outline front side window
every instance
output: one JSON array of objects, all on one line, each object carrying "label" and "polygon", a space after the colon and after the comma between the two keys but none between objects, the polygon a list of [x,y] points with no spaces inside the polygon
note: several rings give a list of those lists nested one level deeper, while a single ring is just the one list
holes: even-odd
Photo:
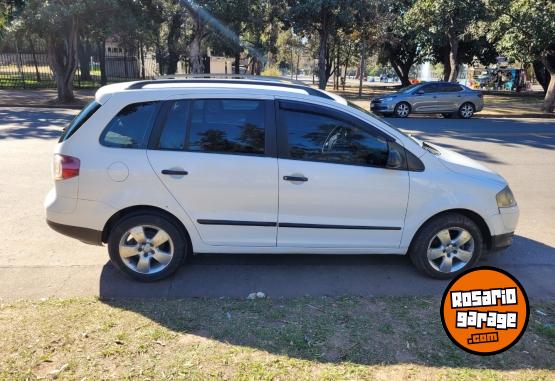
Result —
[{"label": "front side window", "polygon": [[438,84],[429,84],[424,86],[423,85],[422,89],[425,94],[431,93],[435,93],[440,91],[440,85]]},{"label": "front side window", "polygon": [[244,154],[265,154],[265,106],[264,101],[258,100],[214,99],[192,100],[191,111],[191,119],[186,148],[188,151],[201,152]]},{"label": "front side window", "polygon": [[153,122],[160,102],[145,102],[128,105],[117,114],[110,122],[103,132],[100,138],[101,144],[108,147],[125,148],[140,148],[144,146],[147,133]]},{"label": "front side window", "polygon": [[288,143],[288,155],[290,159],[303,160],[355,165],[385,167],[388,155],[388,143],[384,138],[376,136],[359,127],[330,116],[300,111],[282,110],[282,119],[287,131]]}]

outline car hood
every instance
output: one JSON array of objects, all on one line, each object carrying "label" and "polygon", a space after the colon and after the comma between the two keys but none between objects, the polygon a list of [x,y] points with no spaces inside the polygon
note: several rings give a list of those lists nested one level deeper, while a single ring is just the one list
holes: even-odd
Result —
[{"label": "car hood", "polygon": [[437,150],[439,154],[437,158],[447,169],[453,172],[472,177],[481,180],[496,182],[502,185],[507,183],[505,179],[502,176],[473,159],[449,149],[426,142],[426,144]]},{"label": "car hood", "polygon": [[399,93],[392,93],[390,94],[379,96],[372,98],[372,100],[381,100],[387,98],[397,97],[401,94]]}]

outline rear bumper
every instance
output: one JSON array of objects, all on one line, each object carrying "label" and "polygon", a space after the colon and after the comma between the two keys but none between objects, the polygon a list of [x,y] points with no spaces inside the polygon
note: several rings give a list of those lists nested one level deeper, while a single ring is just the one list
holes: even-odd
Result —
[{"label": "rear bumper", "polygon": [[102,231],[98,231],[93,229],[68,225],[61,224],[51,221],[47,219],[46,221],[50,228],[51,228],[57,232],[62,234],[79,240],[85,243],[95,245],[102,245]]},{"label": "rear bumper", "polygon": [[490,251],[492,252],[501,250],[510,246],[513,242],[514,232],[509,232],[511,233],[507,233],[499,235],[495,235],[491,237],[491,244]]}]

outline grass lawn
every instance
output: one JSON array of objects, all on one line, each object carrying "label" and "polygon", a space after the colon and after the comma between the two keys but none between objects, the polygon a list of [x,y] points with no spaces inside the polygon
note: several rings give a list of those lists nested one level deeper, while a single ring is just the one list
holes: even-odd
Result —
[{"label": "grass lawn", "polygon": [[256,300],[208,299],[122,301],[90,299],[55,300],[14,302],[0,305],[0,379],[13,380],[42,379],[162,379],[311,380],[342,379],[395,380],[400,379],[423,380],[435,379],[450,380],[555,380],[555,302],[533,303],[529,328],[519,343],[505,353],[491,357],[482,357],[466,354],[449,341],[442,329],[438,312],[440,300],[424,298],[307,298],[297,299],[260,299]]}]

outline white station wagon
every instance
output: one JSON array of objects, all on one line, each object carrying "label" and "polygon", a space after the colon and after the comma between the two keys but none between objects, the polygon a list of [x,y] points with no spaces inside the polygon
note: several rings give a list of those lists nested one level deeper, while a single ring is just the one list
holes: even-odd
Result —
[{"label": "white station wagon", "polygon": [[432,277],[449,278],[474,265],[483,252],[510,246],[520,211],[504,178],[461,154],[409,137],[379,118],[333,94],[296,84],[264,79],[193,79],[143,81],[111,85],[99,89],[95,98],[64,131],[54,151],[53,173],[56,184],[45,199],[47,222],[54,230],[90,244],[106,244],[114,266],[141,281],[161,280],[177,270],[187,255],[209,253],[407,254],[418,269]]}]

